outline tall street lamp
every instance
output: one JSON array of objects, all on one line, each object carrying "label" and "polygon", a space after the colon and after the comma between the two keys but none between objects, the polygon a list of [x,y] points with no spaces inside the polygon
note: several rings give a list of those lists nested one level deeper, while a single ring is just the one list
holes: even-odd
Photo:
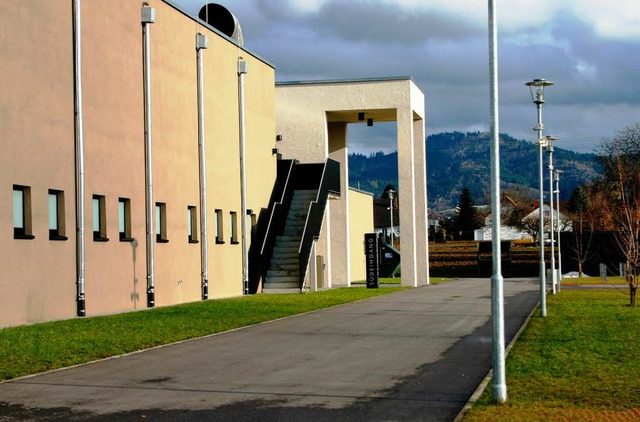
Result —
[{"label": "tall street lamp", "polygon": [[559,293],[561,286],[562,275],[561,254],[561,236],[560,213],[560,201],[559,192],[560,194],[559,186],[560,176],[561,170],[555,169],[554,172],[554,179],[556,186],[554,193],[556,194],[557,220],[558,246],[558,283],[557,288]]},{"label": "tall street lamp", "polygon": [[[546,290],[545,269],[543,232],[544,234],[544,219],[543,204],[544,200],[543,193],[543,157],[542,144],[538,142],[539,185],[539,232],[540,254],[539,270],[540,284],[540,300],[541,316],[545,318],[547,314],[546,307]],[[537,108],[537,123],[533,130],[538,132],[538,140],[542,139],[542,132],[543,128],[542,119],[542,104],[544,104],[544,91],[545,87],[553,85],[553,83],[542,78],[538,78],[524,84],[529,87],[532,99]]]},{"label": "tall street lamp", "polygon": [[493,212],[496,217],[492,223],[492,265],[491,288],[492,322],[492,354],[493,382],[492,395],[494,400],[499,403],[504,403],[507,399],[507,392],[505,362],[504,304],[504,285],[501,270],[500,203],[500,172],[499,149],[499,106],[498,83],[498,49],[496,7],[496,1],[488,0],[489,53],[490,93],[490,120],[491,140],[490,144],[491,178],[491,203]]},{"label": "tall street lamp", "polygon": [[551,265],[550,263],[551,276],[552,294],[556,294],[557,280],[555,262],[555,257],[554,212],[554,203],[553,174],[554,170],[553,163],[553,142],[560,138],[548,135],[540,139],[540,143],[545,143],[549,156],[549,163],[548,167],[549,171],[549,181],[550,203],[549,207],[550,211],[550,232],[551,256]]}]

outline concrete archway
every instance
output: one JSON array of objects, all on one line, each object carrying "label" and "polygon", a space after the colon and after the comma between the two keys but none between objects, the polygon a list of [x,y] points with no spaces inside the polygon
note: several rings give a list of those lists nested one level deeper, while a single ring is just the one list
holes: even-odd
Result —
[{"label": "concrete archway", "polygon": [[348,144],[347,125],[354,123],[363,123],[361,112],[366,119],[372,118],[374,122],[396,121],[397,127],[398,179],[400,218],[400,236],[402,285],[415,287],[428,283],[427,202],[425,140],[425,116],[424,95],[410,77],[328,81],[285,82],[276,84],[276,129],[282,139],[277,146],[284,158],[296,159],[302,162],[320,162],[329,157],[341,163],[341,198],[330,203],[317,249],[326,256],[326,277],[329,286],[350,283],[350,254],[363,252],[349,250]]}]

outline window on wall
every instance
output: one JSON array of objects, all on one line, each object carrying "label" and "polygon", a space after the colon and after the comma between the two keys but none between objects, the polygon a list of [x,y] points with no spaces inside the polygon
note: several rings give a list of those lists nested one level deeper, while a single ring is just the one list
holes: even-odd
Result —
[{"label": "window on wall", "polygon": [[93,195],[92,199],[93,219],[93,240],[99,242],[105,242],[109,240],[107,237],[107,230],[106,207],[106,200],[105,196],[101,195]]},{"label": "window on wall", "polygon": [[223,210],[219,209],[215,209],[215,238],[216,244],[224,244],[223,217]]},{"label": "window on wall", "polygon": [[167,235],[167,216],[166,203],[156,202],[156,239],[158,243],[166,243],[169,241]]},{"label": "window on wall", "polygon": [[130,242],[134,240],[131,233],[131,202],[129,198],[118,198],[119,232],[119,240],[125,242]]},{"label": "window on wall", "polygon": [[188,239],[189,243],[198,243],[197,226],[197,208],[194,206],[188,206]]},{"label": "window on wall", "polygon": [[67,240],[65,229],[64,198],[64,192],[62,191],[49,189],[48,194],[48,206],[49,228],[49,240]]},{"label": "window on wall", "polygon": [[32,230],[31,211],[31,191],[29,186],[13,185],[13,215],[14,237],[16,239],[34,239]]},{"label": "window on wall", "polygon": [[237,212],[231,211],[230,214],[230,219],[231,237],[230,242],[231,240],[231,244],[238,244],[238,234],[237,225],[238,223]]}]

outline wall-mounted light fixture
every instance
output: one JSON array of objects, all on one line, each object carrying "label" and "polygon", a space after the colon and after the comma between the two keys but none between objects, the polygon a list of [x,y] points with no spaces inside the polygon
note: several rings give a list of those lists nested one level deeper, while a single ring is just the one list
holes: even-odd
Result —
[{"label": "wall-mounted light fixture", "polygon": [[365,113],[363,112],[358,112],[358,120],[360,121],[364,121],[365,119]]},{"label": "wall-mounted light fixture", "polygon": [[367,126],[371,127],[372,125],[373,127],[373,118],[368,118],[367,121]]},{"label": "wall-mounted light fixture", "polygon": [[276,141],[282,141],[283,138],[281,134],[277,134],[276,137]]},{"label": "wall-mounted light fixture", "polygon": [[272,153],[273,155],[278,154],[279,151],[278,148],[274,147],[273,149],[272,147]]}]

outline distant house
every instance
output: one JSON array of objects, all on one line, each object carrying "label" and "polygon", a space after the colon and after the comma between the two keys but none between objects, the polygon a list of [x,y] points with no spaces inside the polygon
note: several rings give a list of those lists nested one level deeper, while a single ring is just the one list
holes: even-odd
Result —
[{"label": "distant house", "polygon": [[[550,206],[544,203],[543,207],[543,211],[545,226],[545,233],[544,238],[548,240],[548,228],[550,217],[552,214],[554,222],[560,221],[559,226],[555,225],[554,229],[557,230],[557,226],[561,232],[566,231],[570,231],[572,228],[571,220],[566,217],[566,215],[560,212],[560,213],[554,208],[551,212]],[[525,216],[523,220],[529,219],[538,220],[539,216],[539,208],[537,208]]]},{"label": "distant house", "polygon": [[[524,231],[516,227],[508,226],[501,223],[500,230],[500,238],[504,240],[531,239],[530,235]],[[489,214],[485,219],[485,225],[481,228],[475,230],[474,235],[474,240],[480,241],[481,240],[491,240],[492,236],[492,214]]]},{"label": "distant house", "polygon": [[[500,231],[500,236],[502,240],[532,239],[532,236],[528,233],[520,228],[501,224]],[[474,240],[490,240],[492,235],[492,214],[489,214],[485,219],[485,226],[476,230],[474,234]],[[558,214],[560,219],[560,231],[568,231],[571,227],[570,222],[564,214],[559,212],[554,207],[553,212],[554,221],[558,221]],[[550,206],[547,204],[543,204],[543,210],[546,230],[548,230],[548,225],[551,213]],[[531,219],[537,220],[539,217],[539,208],[535,208],[534,210],[525,216],[522,220]],[[502,210],[503,215],[507,212],[504,207]],[[545,238],[548,238],[548,231],[545,231]]]}]

